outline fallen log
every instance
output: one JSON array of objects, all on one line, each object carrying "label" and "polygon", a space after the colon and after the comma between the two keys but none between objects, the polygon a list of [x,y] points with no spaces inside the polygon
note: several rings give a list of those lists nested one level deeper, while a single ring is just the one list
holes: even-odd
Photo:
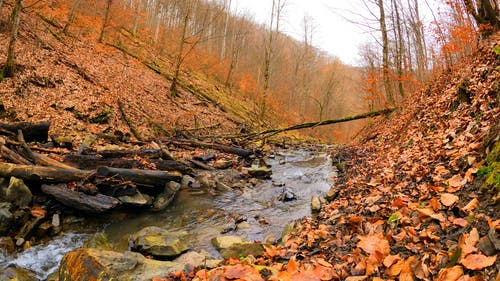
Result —
[{"label": "fallen log", "polygon": [[212,170],[216,170],[216,169],[200,161],[193,159],[189,159],[191,160],[187,160],[197,167],[201,168],[202,169],[212,171]]},{"label": "fallen log", "polygon": [[20,129],[23,133],[24,137],[27,142],[37,141],[38,142],[46,142],[48,139],[48,133],[50,125],[50,122],[46,121],[44,122],[33,123],[27,122],[22,122],[14,123],[10,124],[0,123],[0,129],[6,131],[11,132],[16,135]]},{"label": "fallen log", "polygon": [[124,110],[122,101],[120,100],[118,100],[118,107],[122,117],[125,122],[134,136],[135,136],[138,141],[142,142],[144,140],[135,126],[132,122],[130,117],[127,116]]},{"label": "fallen log", "polygon": [[3,157],[7,159],[8,159],[16,164],[27,165],[31,165],[33,164],[17,153],[13,151],[4,145],[2,144],[0,144],[0,152]]},{"label": "fallen log", "polygon": [[184,163],[178,161],[172,160],[152,159],[148,159],[145,161],[131,159],[115,158],[104,158],[99,155],[92,155],[71,154],[64,156],[64,162],[66,162],[74,165],[81,169],[90,170],[95,169],[101,166],[113,167],[114,168],[137,169],[143,169],[148,168],[148,164],[153,165],[159,170],[164,171],[177,171],[189,174],[193,173],[193,169]]},{"label": "fallen log", "polygon": [[94,195],[88,195],[82,192],[74,191],[67,188],[65,184],[61,184],[57,185],[42,185],[41,189],[45,193],[53,196],[56,200],[69,207],[82,211],[90,213],[100,213],[105,212],[116,207],[120,205],[120,201],[116,198],[100,194]]},{"label": "fallen log", "polygon": [[0,162],[0,177],[14,177],[29,181],[34,181],[44,183],[59,183],[83,180],[91,174],[91,171],[80,170],[76,169],[66,169],[54,167],[34,166],[24,165],[20,165],[5,163]]},{"label": "fallen log", "polygon": [[304,129],[340,123],[362,119],[388,114],[397,109],[392,108],[390,109],[386,109],[374,111],[369,112],[352,116],[347,116],[342,118],[311,122],[294,125],[286,128],[276,129],[272,129],[266,130],[261,132],[248,134],[240,137],[252,138],[260,136],[264,136],[267,137],[288,131]]},{"label": "fallen log", "polygon": [[164,188],[167,183],[171,181],[180,182],[182,177],[178,174],[174,174],[162,171],[146,170],[138,170],[106,167],[98,167],[96,175],[99,177],[118,177],[126,181],[130,181],[142,187],[153,187]]},{"label": "fallen log", "polygon": [[231,154],[234,154],[243,157],[248,157],[254,154],[254,151],[233,146],[218,144],[202,142],[194,140],[180,139],[175,139],[170,141],[170,143],[179,146],[197,147],[204,148],[214,149],[217,150]]},{"label": "fallen log", "polygon": [[82,154],[85,155],[94,155],[96,154],[101,156],[104,158],[117,158],[132,157],[137,156],[149,158],[161,158],[165,155],[162,150],[154,149],[139,149],[137,150],[99,150],[97,151],[93,150],[83,151]]}]

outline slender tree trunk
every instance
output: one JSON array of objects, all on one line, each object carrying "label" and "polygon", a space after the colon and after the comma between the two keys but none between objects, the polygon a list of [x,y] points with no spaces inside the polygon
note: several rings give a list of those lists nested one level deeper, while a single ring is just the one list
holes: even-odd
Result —
[{"label": "slender tree trunk", "polygon": [[[172,79],[172,83],[170,89],[171,94],[173,97],[177,97],[178,95],[177,87],[180,71],[181,66],[183,61],[183,56],[186,37],[187,33],[187,29],[189,21],[190,15],[190,11],[186,11],[184,18],[182,30],[182,35],[181,39],[179,43],[179,47],[175,67],[174,75]],[[190,6],[186,8],[190,10]]]},{"label": "slender tree trunk", "polygon": [[68,18],[66,23],[63,29],[63,33],[67,34],[69,26],[73,23],[76,11],[81,1],[82,0],[74,0],[72,7],[69,14],[68,13]]},{"label": "slender tree trunk", "polygon": [[137,0],[137,2],[134,16],[134,20],[133,27],[132,31],[134,35],[138,35],[137,34],[139,23],[139,18],[140,12],[141,0]]},{"label": "slender tree trunk", "polygon": [[394,31],[395,35],[396,47],[396,65],[398,76],[398,89],[400,97],[404,98],[405,95],[403,81],[403,73],[404,75],[403,66],[403,59],[405,51],[404,50],[404,41],[401,26],[402,25],[399,10],[399,6],[396,0],[392,0],[393,4],[393,12],[394,18],[393,22],[395,22]]},{"label": "slender tree trunk", "polygon": [[[224,32],[222,41],[221,56],[220,56],[222,60],[225,57],[227,41],[228,29],[230,18],[231,6],[232,0],[224,0],[224,7],[226,10],[226,16],[224,26]],[[227,9],[226,7],[227,5]]]},{"label": "slender tree trunk", "polygon": [[104,38],[105,28],[108,26],[110,17],[110,10],[112,3],[113,0],[107,0],[106,5],[105,17],[103,22],[98,42],[102,43],[102,42]]},{"label": "slender tree trunk", "polygon": [[380,16],[379,20],[382,37],[383,51],[383,74],[384,86],[386,94],[386,98],[390,105],[394,106],[395,102],[394,97],[392,91],[390,75],[389,50],[389,43],[387,29],[385,14],[384,5],[383,0],[378,0],[378,4],[380,12]]},{"label": "slender tree trunk", "polygon": [[14,8],[11,15],[12,27],[10,37],[7,54],[7,60],[3,70],[3,77],[13,77],[15,70],[15,53],[14,55],[15,44],[17,40],[18,33],[20,21],[20,16],[22,8],[23,0],[16,0]]}]

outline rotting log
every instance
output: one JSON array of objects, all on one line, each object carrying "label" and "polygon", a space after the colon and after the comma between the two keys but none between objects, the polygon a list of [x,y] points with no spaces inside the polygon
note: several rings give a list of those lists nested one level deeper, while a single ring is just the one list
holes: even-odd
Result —
[{"label": "rotting log", "polygon": [[243,157],[248,157],[254,154],[254,151],[233,146],[218,144],[202,142],[194,140],[180,139],[175,139],[170,141],[170,143],[177,146],[181,146],[196,147],[213,149],[221,151],[226,153],[233,154]]},{"label": "rotting log", "polygon": [[193,159],[191,159],[187,161],[191,162],[194,166],[195,166],[205,170],[210,170],[208,171],[216,170],[216,169],[200,161]]},{"label": "rotting log", "polygon": [[0,123],[0,129],[10,132],[17,135],[19,129],[23,132],[24,138],[27,142],[35,141],[40,142],[46,142],[48,139],[48,133],[51,122],[45,121],[43,122],[34,123],[28,122],[21,122],[9,124],[4,123]]},{"label": "rotting log", "polygon": [[131,120],[127,115],[124,110],[122,101],[120,100],[118,100],[118,107],[122,117],[125,122],[134,136],[135,136],[137,140],[142,142],[143,140],[143,139],[139,132]]},{"label": "rotting log", "polygon": [[193,173],[192,168],[181,162],[173,160],[151,159],[147,159],[146,161],[142,161],[133,159],[113,158],[104,158],[99,155],[68,154],[64,158],[64,162],[66,162],[74,165],[81,169],[90,170],[95,169],[101,166],[106,166],[115,168],[136,169],[143,169],[147,168],[148,164],[154,165],[158,170],[165,171],[178,171],[184,173]]},{"label": "rotting log", "polygon": [[156,149],[140,149],[136,150],[97,150],[99,151],[91,150],[82,152],[83,155],[94,155],[96,154],[101,156],[104,158],[115,158],[132,157],[137,156],[149,158],[162,158],[164,155],[163,151]]},{"label": "rotting log", "polygon": [[0,144],[0,153],[4,158],[8,159],[16,164],[27,165],[32,165],[32,163],[14,151],[13,151],[6,146],[2,144]]},{"label": "rotting log", "polygon": [[164,188],[167,183],[171,181],[180,182],[181,178],[182,178],[179,174],[175,174],[162,171],[148,170],[141,170],[127,169],[106,167],[98,167],[96,175],[99,177],[116,177],[123,180],[132,182],[142,187],[155,187]]},{"label": "rotting log", "polygon": [[72,169],[66,169],[54,167],[34,166],[24,165],[20,165],[5,163],[0,162],[0,177],[15,177],[20,178],[24,180],[30,181],[34,181],[44,183],[59,183],[77,181],[82,180],[89,176],[93,172],[84,170]]},{"label": "rotting log", "polygon": [[60,184],[58,185],[42,185],[41,189],[43,192],[52,196],[58,201],[66,206],[82,211],[90,213],[100,213],[105,212],[116,207],[120,205],[120,201],[116,198],[100,194],[94,195],[88,195],[82,192],[76,191],[71,190],[67,188],[65,184]]}]

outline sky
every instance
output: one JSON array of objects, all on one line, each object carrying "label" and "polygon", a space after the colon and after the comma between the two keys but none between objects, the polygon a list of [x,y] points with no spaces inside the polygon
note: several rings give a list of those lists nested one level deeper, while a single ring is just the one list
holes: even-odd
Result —
[{"label": "sky", "polygon": [[[284,32],[300,40],[303,33],[303,19],[305,15],[312,17],[314,26],[313,45],[339,58],[345,63],[355,65],[359,63],[358,54],[359,45],[370,40],[369,35],[361,29],[358,25],[348,22],[344,17],[352,16],[352,10],[351,1],[339,0],[287,0],[282,28]],[[272,0],[233,0],[232,5],[232,10],[245,10],[254,15],[256,21],[262,23],[269,22]]]}]

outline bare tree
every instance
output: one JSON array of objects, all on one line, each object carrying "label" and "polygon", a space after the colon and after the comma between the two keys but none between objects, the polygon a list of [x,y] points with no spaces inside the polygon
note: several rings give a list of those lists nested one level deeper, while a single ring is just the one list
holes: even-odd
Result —
[{"label": "bare tree", "polygon": [[275,39],[275,36],[278,36],[280,26],[281,16],[286,4],[286,0],[273,0],[272,3],[271,17],[269,26],[268,37],[267,42],[265,48],[263,82],[262,100],[260,106],[259,119],[262,123],[265,117],[266,107],[266,102],[270,84],[271,66],[271,61],[273,54],[273,47]]},{"label": "bare tree", "polygon": [[104,21],[103,22],[99,38],[98,42],[102,43],[102,40],[103,42],[106,27],[109,25],[111,7],[113,0],[107,0],[106,4]]},{"label": "bare tree", "polygon": [[80,4],[81,0],[74,0],[72,7],[68,15],[68,18],[66,23],[63,29],[63,33],[67,34],[70,25],[73,23],[75,15],[77,9]]},{"label": "bare tree", "polygon": [[8,48],[7,55],[7,60],[3,70],[3,77],[12,77],[15,72],[15,54],[14,52],[15,48],[15,44],[17,40],[20,21],[20,16],[23,4],[23,0],[16,0],[14,8],[11,15],[12,26],[11,31]]}]

